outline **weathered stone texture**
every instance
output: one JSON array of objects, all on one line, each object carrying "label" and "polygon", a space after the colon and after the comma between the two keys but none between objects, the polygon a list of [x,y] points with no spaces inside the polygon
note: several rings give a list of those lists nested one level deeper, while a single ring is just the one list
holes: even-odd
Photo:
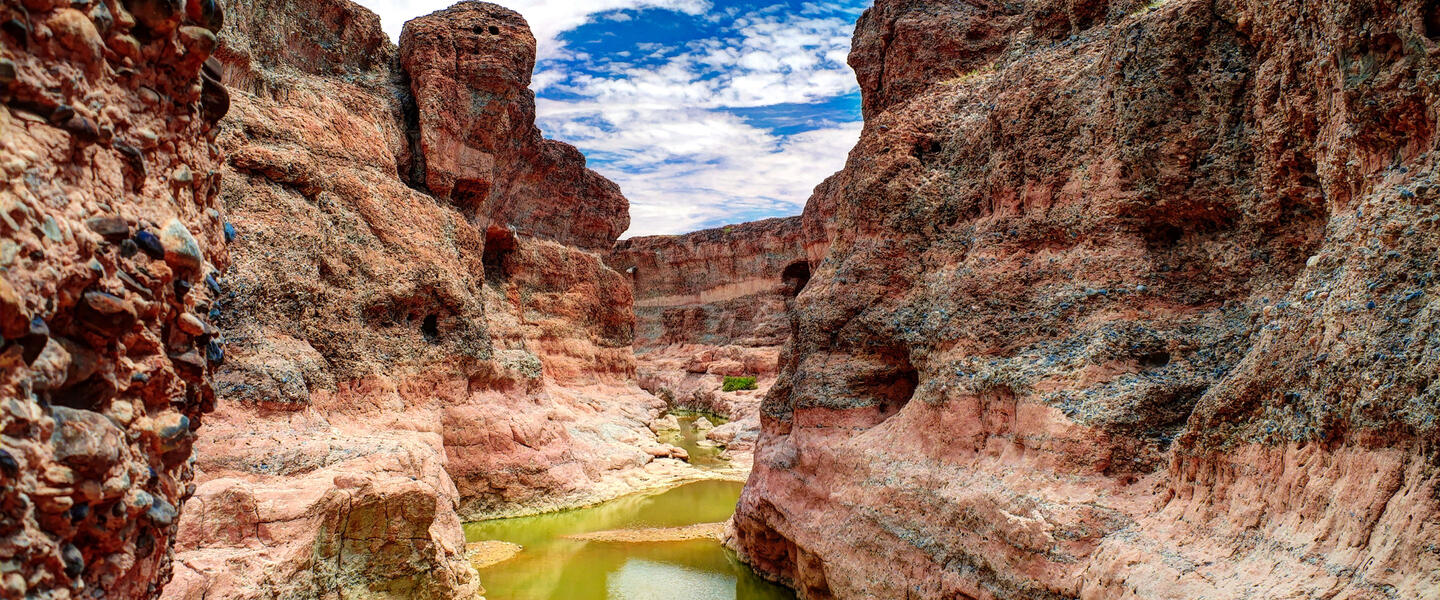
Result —
[{"label": "weathered stone texture", "polygon": [[765,403],[756,468],[736,516],[738,545],[760,571],[797,586],[807,598],[1128,598],[1283,597],[1423,598],[1440,588],[1436,436],[1435,254],[1439,245],[1436,172],[1440,39],[1426,24],[1434,3],[1357,0],[980,3],[880,1],[859,23],[852,56],[865,96],[867,127],[845,170],[822,185],[806,210],[807,243],[824,257],[795,306],[793,347]]},{"label": "weathered stone texture", "polygon": [[26,0],[0,4],[0,354],[0,598],[155,597],[170,576],[178,506],[193,493],[191,447],[215,401],[210,376],[224,358],[225,344],[208,315],[225,307],[225,296],[202,283],[227,266],[214,124],[225,112],[229,99],[207,60],[215,46],[220,10],[211,3]]}]

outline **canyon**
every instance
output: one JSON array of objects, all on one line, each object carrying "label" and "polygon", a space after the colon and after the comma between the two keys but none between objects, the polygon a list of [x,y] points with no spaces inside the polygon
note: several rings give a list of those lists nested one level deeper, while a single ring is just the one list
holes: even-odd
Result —
[{"label": "canyon", "polygon": [[[535,124],[536,39],[520,13],[472,0],[409,22],[395,44],[372,12],[347,0],[90,0],[9,0],[0,7],[0,171],[0,390],[0,598],[475,598],[485,593],[462,523],[552,513],[698,480],[747,481],[723,540],[755,572],[809,599],[1440,598],[1440,393],[1435,264],[1440,264],[1440,5],[1432,0],[877,0],[858,22],[849,59],[860,83],[865,128],[844,169],[817,186],[802,215],[676,235],[619,239],[630,225],[628,200],[572,146],[545,138]],[[673,444],[679,413],[728,421],[699,432],[723,460],[707,467]],[[726,389],[726,378],[753,378],[753,389]]]}]

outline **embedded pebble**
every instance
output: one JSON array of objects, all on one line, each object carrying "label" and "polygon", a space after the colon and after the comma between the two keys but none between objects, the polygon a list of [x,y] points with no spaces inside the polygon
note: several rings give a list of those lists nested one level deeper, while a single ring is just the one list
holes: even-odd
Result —
[{"label": "embedded pebble", "polygon": [[125,0],[125,6],[138,24],[148,29],[154,34],[167,34],[179,24],[182,17],[184,8],[181,0]]},{"label": "embedded pebble", "polygon": [[114,25],[115,19],[105,2],[98,2],[94,8],[88,13],[90,18],[94,23],[100,34],[105,35]]},{"label": "embedded pebble", "polygon": [[141,49],[138,40],[132,36],[128,35],[111,35],[108,40],[108,47],[118,55],[136,61],[141,60]]},{"label": "embedded pebble", "polygon": [[178,515],[176,508],[164,499],[158,497],[154,497],[153,502],[146,513],[150,520],[162,527],[167,527],[172,524]]},{"label": "embedded pebble", "polygon": [[142,251],[153,259],[162,259],[165,255],[165,248],[159,237],[148,231],[141,231],[136,233],[132,239],[138,247]]},{"label": "embedded pebble", "polygon": [[129,331],[134,325],[137,319],[137,312],[132,304],[121,298],[102,291],[91,291],[83,294],[83,301],[74,314],[76,319],[98,333],[113,336],[117,336]]},{"label": "embedded pebble", "polygon": [[182,46],[197,59],[202,61],[208,59],[215,49],[218,43],[215,33],[205,27],[185,26],[179,29],[179,36]]},{"label": "embedded pebble", "polygon": [[202,114],[205,120],[211,124],[218,123],[228,112],[230,108],[230,97],[228,92],[221,83],[207,76],[202,76],[202,91],[201,100]]},{"label": "embedded pebble", "polygon": [[175,412],[170,412],[156,419],[156,433],[166,447],[173,444],[190,432],[190,419],[185,415]]},{"label": "embedded pebble", "polygon": [[178,327],[184,332],[191,336],[198,336],[203,334],[205,330],[205,325],[199,318],[192,313],[186,312],[181,314],[177,322]]},{"label": "embedded pebble", "polygon": [[33,364],[43,351],[49,341],[50,331],[47,324],[42,318],[38,316],[31,320],[28,330],[21,340],[22,350],[22,358],[29,364]]},{"label": "embedded pebble", "polygon": [[80,550],[73,544],[67,543],[63,548],[61,554],[66,574],[72,578],[76,578],[83,574],[85,567],[84,558]]},{"label": "embedded pebble", "polygon": [[52,216],[47,215],[40,225],[40,229],[45,236],[53,241],[58,242],[63,241],[63,237],[58,224]]},{"label": "embedded pebble", "polygon": [[121,455],[120,450],[125,444],[125,433],[106,417],[100,413],[61,406],[54,406],[52,415],[56,423],[54,432],[51,437],[55,459],[87,478],[101,477],[120,461]]},{"label": "embedded pebble", "polygon": [[205,364],[205,360],[195,348],[183,353],[171,355],[171,360],[179,366],[187,367],[199,371],[203,371]]},{"label": "embedded pebble", "polygon": [[18,78],[18,72],[15,63],[9,59],[0,59],[0,90],[5,89]]},{"label": "embedded pebble", "polygon": [[94,22],[82,12],[72,9],[61,9],[46,22],[59,44],[80,55],[88,63],[93,63],[99,60],[103,55],[104,44]]},{"label": "embedded pebble", "polygon": [[70,133],[75,141],[86,145],[93,144],[102,139],[102,133],[100,129],[92,119],[79,115],[74,115],[60,126]]},{"label": "embedded pebble", "polygon": [[0,335],[7,339],[17,338],[25,334],[28,329],[29,321],[25,315],[25,304],[19,295],[6,278],[0,277]]},{"label": "embedded pebble", "polygon": [[129,237],[130,231],[128,223],[122,218],[114,216],[92,218],[85,221],[86,227],[112,243],[120,242]]},{"label": "embedded pebble", "polygon": [[215,0],[187,0],[187,15],[193,22],[197,23],[215,33],[219,33],[224,24],[224,15],[223,10]]},{"label": "embedded pebble", "polygon": [[139,140],[141,147],[148,149],[154,149],[158,144],[158,134],[151,130],[145,128],[135,129],[134,134]]},{"label": "embedded pebble", "polygon": [[12,454],[8,450],[0,449],[0,473],[6,477],[12,479],[16,478],[19,474],[19,465]]},{"label": "embedded pebble", "polygon": [[204,259],[198,243],[185,225],[176,219],[172,219],[163,228],[160,238],[164,251],[164,260],[175,269],[197,272],[202,268]]}]

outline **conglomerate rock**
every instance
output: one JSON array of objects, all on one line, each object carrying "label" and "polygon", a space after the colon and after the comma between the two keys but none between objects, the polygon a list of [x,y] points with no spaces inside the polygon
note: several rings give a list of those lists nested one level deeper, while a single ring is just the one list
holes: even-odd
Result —
[{"label": "conglomerate rock", "polygon": [[[167,598],[371,597],[448,599],[473,597],[481,583],[465,558],[461,520],[568,508],[693,475],[681,461],[654,458],[645,449],[658,443],[647,426],[664,404],[634,385],[632,295],[624,279],[587,248],[610,246],[627,225],[627,204],[613,184],[586,170],[580,155],[539,137],[527,84],[534,54],[533,38],[518,14],[474,1],[408,24],[406,42],[398,48],[386,38],[374,13],[345,0],[263,0],[232,8],[219,56],[235,102],[218,140],[228,154],[223,199],[234,223],[233,266],[219,284],[234,306],[218,323],[232,342],[228,363],[215,377],[220,406],[196,447],[198,490],[181,517],[179,565]],[[440,122],[501,134],[485,163],[441,164],[447,153],[426,144],[428,128]],[[442,192],[434,174],[495,186],[483,202]],[[419,52],[449,52],[446,39],[464,46],[462,62],[401,63]],[[454,113],[455,99],[430,94],[474,94],[491,98],[476,117]],[[472,27],[486,18],[505,27],[497,33]],[[569,214],[590,215],[590,221],[564,221]]]},{"label": "conglomerate rock", "polygon": [[209,378],[226,349],[207,315],[226,306],[203,282],[227,264],[219,200],[218,148],[211,142],[214,123],[225,113],[226,94],[207,64],[222,15],[211,3],[13,1],[0,4],[0,275],[0,598],[152,598],[170,577],[177,508],[193,491],[190,445],[215,401]]},{"label": "conglomerate rock", "polygon": [[1227,0],[970,2],[881,0],[860,20],[851,59],[862,85],[867,126],[844,171],[818,188],[805,213],[815,276],[794,302],[794,338],[778,381],[765,400],[760,448],[736,518],[735,544],[759,571],[793,585],[807,598],[1433,598],[1440,587],[1440,462],[1436,458],[1440,340],[1435,265],[1440,246],[1440,188],[1435,179],[1440,90],[1440,6],[1419,0]]}]

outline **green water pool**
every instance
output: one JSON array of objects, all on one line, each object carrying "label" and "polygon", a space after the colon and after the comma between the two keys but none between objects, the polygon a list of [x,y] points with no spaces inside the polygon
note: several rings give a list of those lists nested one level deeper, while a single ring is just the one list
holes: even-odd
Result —
[{"label": "green water pool", "polygon": [[701,416],[705,417],[715,426],[723,425],[729,421],[717,415],[690,411],[672,410],[670,414],[676,416],[680,429],[676,431],[664,432],[658,436],[659,441],[680,447],[688,451],[690,464],[702,468],[721,468],[729,466],[729,462],[721,457],[723,451],[716,446],[705,442],[708,431],[699,431],[694,424]]},{"label": "green water pool", "polygon": [[525,547],[515,558],[479,571],[487,600],[750,600],[795,599],[791,591],[760,579],[717,541],[633,543],[590,542],[565,539],[569,535],[619,529],[670,527],[723,521],[731,517],[742,486],[737,482],[709,481],[686,484],[660,493],[626,497],[594,507],[539,516],[478,522],[466,525],[467,541],[499,540]]}]

